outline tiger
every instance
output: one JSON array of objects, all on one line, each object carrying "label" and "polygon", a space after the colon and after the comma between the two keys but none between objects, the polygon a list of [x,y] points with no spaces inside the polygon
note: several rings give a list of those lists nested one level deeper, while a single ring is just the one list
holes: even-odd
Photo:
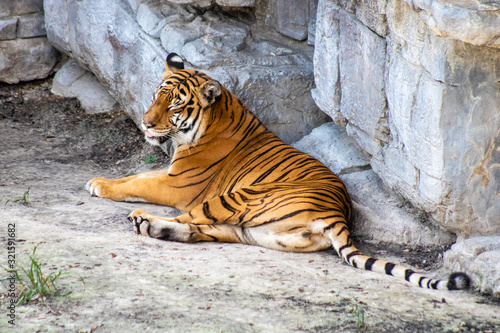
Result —
[{"label": "tiger", "polygon": [[151,105],[143,117],[141,126],[145,134],[145,140],[153,145],[161,145],[170,139],[174,149],[168,169],[147,172],[118,179],[94,178],[85,185],[90,195],[117,201],[144,202],[174,207],[186,213],[176,217],[163,217],[152,215],[141,209],[135,209],[128,217],[136,234],[169,241],[186,242],[222,242],[255,245],[275,250],[302,253],[321,251],[332,247],[345,262],[353,267],[385,274],[405,280],[422,288],[455,290],[468,289],[471,279],[463,272],[452,273],[447,280],[431,279],[403,266],[365,255],[354,246],[350,231],[352,224],[352,204],[345,186],[339,177],[318,160],[285,143],[274,134],[232,93],[217,81],[197,70],[184,68],[184,62],[179,55],[172,53],[167,56],[162,82],[155,89]]}]

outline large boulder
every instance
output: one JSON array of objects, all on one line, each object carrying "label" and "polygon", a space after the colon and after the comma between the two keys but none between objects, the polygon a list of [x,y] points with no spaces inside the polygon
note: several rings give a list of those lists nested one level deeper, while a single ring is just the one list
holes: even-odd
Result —
[{"label": "large boulder", "polygon": [[499,165],[500,123],[500,83],[498,38],[500,34],[500,5],[493,3],[477,6],[477,2],[388,0],[355,2],[319,0],[316,26],[315,69],[316,89],[311,93],[318,106],[336,122],[346,127],[347,131],[371,157],[371,166],[384,182],[411,202],[431,215],[433,221],[449,231],[467,237],[500,233]]},{"label": "large boulder", "polygon": [[74,60],[70,60],[59,69],[53,79],[51,92],[57,95],[67,97],[73,97],[78,99],[83,109],[89,114],[104,113],[114,111],[118,109],[118,103],[111,97],[107,91],[92,73],[81,67]]},{"label": "large boulder", "polygon": [[[200,69],[218,80],[241,98],[245,103],[266,125],[286,142],[293,142],[310,132],[315,127],[326,121],[327,117],[317,109],[309,93],[314,83],[312,72],[312,48],[305,43],[300,43],[276,34],[264,34],[261,22],[265,20],[265,15],[255,10],[255,17],[242,11],[232,17],[224,12],[239,6],[246,7],[255,5],[255,1],[160,1],[108,1],[45,0],[44,4],[48,37],[56,47],[93,72],[137,124],[149,106],[153,90],[160,81],[167,52],[176,52],[186,60],[189,67]],[[211,10],[218,5],[222,6],[220,10]],[[243,14],[243,19],[233,18]]]}]

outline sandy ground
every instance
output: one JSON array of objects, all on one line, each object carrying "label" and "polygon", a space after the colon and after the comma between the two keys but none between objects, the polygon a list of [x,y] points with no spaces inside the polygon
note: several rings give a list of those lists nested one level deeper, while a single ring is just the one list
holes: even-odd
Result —
[{"label": "sandy ground", "polygon": [[[161,153],[143,145],[142,136],[126,117],[118,113],[96,116],[85,115],[76,101],[51,96],[50,80],[14,86],[0,85],[0,236],[4,245],[0,261],[2,267],[7,267],[8,224],[15,224],[16,263],[24,266],[35,245],[46,272],[67,271],[58,284],[62,291],[73,291],[69,296],[49,298],[45,303],[39,302],[15,307],[15,326],[8,324],[9,281],[4,279],[0,285],[1,303],[0,332],[345,332],[356,332],[356,327],[364,322],[356,316],[363,309],[365,332],[500,332],[500,303],[471,291],[452,292],[423,290],[386,276],[355,269],[343,264],[332,250],[310,254],[283,253],[251,246],[213,243],[186,244],[161,241],[136,235],[126,217],[132,209],[141,208],[156,214],[169,215],[176,214],[172,208],[143,204],[119,203],[90,196],[83,188],[87,180],[96,176],[119,177],[162,164]],[[363,247],[369,253],[401,263],[408,263],[404,252],[395,255],[378,248]],[[426,273],[432,276],[445,276],[436,253],[435,262]],[[18,201],[29,188],[29,204]],[[145,166],[144,160],[154,154],[157,162]]]}]

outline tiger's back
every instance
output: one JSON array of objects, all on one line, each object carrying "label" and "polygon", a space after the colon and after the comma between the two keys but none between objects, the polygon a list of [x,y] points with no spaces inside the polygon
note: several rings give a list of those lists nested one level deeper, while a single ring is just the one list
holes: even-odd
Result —
[{"label": "tiger's back", "polygon": [[[239,189],[267,183],[322,182],[326,185],[334,183],[338,186],[344,199],[343,204],[346,208],[346,213],[350,215],[350,202],[344,186],[340,179],[319,161],[300,151],[284,143],[258,120],[235,95],[229,92],[225,87],[221,86],[220,94],[212,109],[203,111],[194,109],[189,116],[194,118],[197,112],[203,112],[203,118],[195,133],[190,133],[194,137],[198,137],[195,144],[180,145],[175,151],[169,171],[170,176],[186,178],[186,189],[191,186],[196,189],[196,197],[185,205],[174,204],[177,208],[187,211],[203,202],[219,196],[231,193]],[[200,72],[186,70],[174,77],[169,76],[169,81],[188,82],[190,78],[200,75]],[[155,109],[150,109],[143,118],[145,123],[158,119]],[[187,99],[184,95],[177,95],[177,99]],[[203,135],[197,134],[202,131]]]},{"label": "tiger's back", "polygon": [[399,277],[422,287],[438,289],[462,289],[468,287],[469,279],[464,273],[453,273],[448,281],[433,280],[395,264],[365,256],[353,245],[348,226],[352,212],[351,203],[343,182],[325,166],[314,158],[284,143],[272,133],[227,89],[203,73],[184,69],[181,59],[175,53],[168,56],[163,82],[156,89],[152,104],[142,120],[146,138],[151,144],[160,144],[167,138],[172,139],[177,146],[169,169],[114,180],[99,178],[91,180],[88,185],[91,194],[116,200],[143,201],[177,207],[187,213],[177,217],[157,217],[138,209],[130,214],[135,230],[143,235],[167,240],[187,242],[206,241],[235,242],[262,246],[282,251],[307,252],[322,250],[332,246],[343,259],[352,266]]}]

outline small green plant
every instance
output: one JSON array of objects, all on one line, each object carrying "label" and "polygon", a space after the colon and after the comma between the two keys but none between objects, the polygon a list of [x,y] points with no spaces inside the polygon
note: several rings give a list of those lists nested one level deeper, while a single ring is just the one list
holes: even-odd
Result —
[{"label": "small green plant", "polygon": [[479,292],[481,291],[482,281],[482,274],[479,274],[477,277],[477,281],[472,287],[475,291]]},{"label": "small green plant", "polygon": [[359,333],[361,329],[364,329],[365,327],[365,313],[363,308],[362,305],[359,305],[357,304],[353,306],[352,307],[351,311],[356,315],[357,319],[356,328],[356,332]]},{"label": "small green plant", "polygon": [[68,273],[61,270],[57,273],[53,272],[48,275],[45,275],[42,270],[42,265],[36,257],[36,252],[37,248],[36,245],[31,256],[29,254],[29,262],[27,268],[20,267],[28,281],[26,282],[24,278],[22,280],[18,270],[15,271],[16,277],[22,286],[17,301],[17,305],[29,304],[31,301],[39,298],[43,302],[45,302],[47,296],[66,296],[72,293],[71,292],[63,293],[59,292],[55,282],[64,274]]},{"label": "small green plant", "polygon": [[[30,186],[27,191],[24,192],[23,196],[13,201],[14,203],[18,203],[19,202],[27,206],[30,204],[29,198],[30,190]],[[9,200],[8,200],[4,203],[7,204],[11,201]]]},{"label": "small green plant", "polygon": [[147,157],[146,156],[145,163],[144,161],[145,165],[147,165],[156,161],[156,157],[157,159],[156,155],[151,155]]}]

